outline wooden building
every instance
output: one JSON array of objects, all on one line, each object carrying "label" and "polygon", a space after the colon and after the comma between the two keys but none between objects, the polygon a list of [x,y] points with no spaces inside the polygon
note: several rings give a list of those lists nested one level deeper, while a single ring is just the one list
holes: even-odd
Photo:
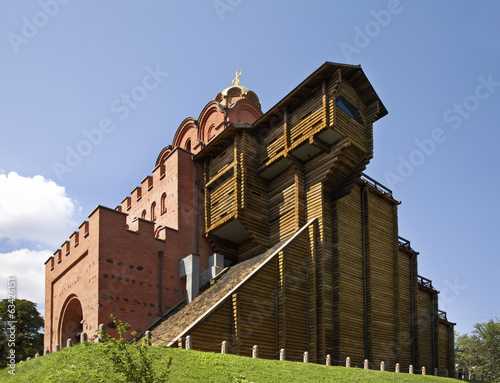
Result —
[{"label": "wooden building", "polygon": [[[251,346],[258,344],[264,356],[274,357],[282,347],[293,360],[308,351],[312,360],[320,362],[329,354],[337,362],[351,356],[352,363],[360,365],[365,358],[375,365],[383,361],[388,365],[426,367],[429,372],[438,369],[440,375],[454,370],[453,325],[438,308],[438,293],[429,281],[418,275],[417,254],[398,234],[397,207],[399,203],[388,189],[362,174],[373,154],[373,123],[385,115],[387,111],[359,66],[325,63],[266,113],[251,124],[243,125],[227,123],[223,131],[193,157],[203,167],[205,188],[205,233],[214,250],[235,264],[211,281],[212,287],[179,312],[166,315],[163,322],[153,330],[158,342],[177,347],[187,335],[191,335],[196,349],[217,351],[219,342],[228,341],[232,353],[250,355]],[[226,108],[232,107],[227,97],[218,100]]]},{"label": "wooden building", "polygon": [[[189,334],[196,350],[220,351],[220,343],[227,340],[231,354],[250,355],[253,344],[260,347],[260,357],[275,358],[282,347],[290,360],[298,359],[308,350],[311,361],[323,364],[327,355],[339,363],[349,356],[353,365],[361,365],[367,358],[375,369],[382,360],[391,369],[397,362],[406,372],[409,365],[445,374],[454,370],[453,325],[438,308],[438,293],[430,281],[418,275],[418,254],[398,232],[397,202],[391,191],[362,173],[373,155],[373,124],[388,113],[360,67],[326,62],[263,115],[257,95],[236,81],[205,106],[198,119],[186,118],[179,127],[172,143],[159,154],[154,171],[113,211],[98,207],[99,221],[92,215],[90,222],[96,237],[88,236],[89,246],[72,256],[67,245],[46,263],[46,348],[63,343],[72,330],[64,321],[68,301],[85,300],[74,322],[92,323],[82,330],[94,329],[114,312],[138,331],[152,330],[154,343],[178,348]],[[84,279],[74,283],[66,277],[77,273],[84,262],[91,262]],[[143,244],[133,241],[140,234]],[[116,241],[119,234],[128,241]],[[149,273],[142,282],[143,269]]]}]

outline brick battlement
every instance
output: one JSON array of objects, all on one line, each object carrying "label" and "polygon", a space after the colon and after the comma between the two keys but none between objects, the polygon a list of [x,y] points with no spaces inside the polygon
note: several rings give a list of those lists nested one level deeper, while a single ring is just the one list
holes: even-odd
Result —
[{"label": "brick battlement", "polygon": [[[53,255],[44,263],[48,271],[61,271],[80,257],[87,254],[91,244],[98,241],[99,237],[106,236],[108,228],[112,228],[113,232],[108,234],[116,236],[120,229],[124,233],[134,235],[141,234],[155,239],[154,222],[139,218],[133,220],[130,226],[126,225],[127,214],[110,208],[99,205],[92,212],[88,217],[89,221],[85,221],[79,226],[79,230],[72,233],[67,241],[62,244],[60,249],[56,250]],[[162,240],[162,238],[156,238],[158,240]]]}]

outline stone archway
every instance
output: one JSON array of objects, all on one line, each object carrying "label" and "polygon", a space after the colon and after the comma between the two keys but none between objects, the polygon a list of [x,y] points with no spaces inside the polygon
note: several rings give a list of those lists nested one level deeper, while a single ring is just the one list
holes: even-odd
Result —
[{"label": "stone archway", "polygon": [[79,343],[81,334],[83,327],[82,323],[83,317],[82,305],[76,295],[72,295],[67,300],[61,313],[59,329],[59,343],[61,347],[65,347],[68,339],[72,339],[73,343],[75,344]]}]

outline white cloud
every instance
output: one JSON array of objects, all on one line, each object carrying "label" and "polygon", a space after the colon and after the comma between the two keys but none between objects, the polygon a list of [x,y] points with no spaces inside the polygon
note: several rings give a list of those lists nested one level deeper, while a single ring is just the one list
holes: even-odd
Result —
[{"label": "white cloud", "polygon": [[7,238],[11,240],[27,240],[41,242],[57,248],[70,234],[77,224],[72,219],[75,209],[75,203],[65,194],[65,188],[39,175],[32,177],[23,177],[14,172],[7,174],[0,174],[0,239]]},{"label": "white cloud", "polygon": [[37,303],[37,309],[42,315],[44,314],[45,268],[44,263],[49,257],[53,255],[51,251],[35,251],[27,249],[22,249],[7,253],[0,253],[0,262],[2,266],[0,270],[0,299],[7,298],[7,279],[10,275],[16,277],[17,299],[25,299]]}]

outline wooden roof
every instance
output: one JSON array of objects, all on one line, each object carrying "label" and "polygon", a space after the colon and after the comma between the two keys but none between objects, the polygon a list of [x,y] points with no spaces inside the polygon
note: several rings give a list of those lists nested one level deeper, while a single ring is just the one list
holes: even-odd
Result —
[{"label": "wooden roof", "polygon": [[323,81],[334,74],[338,70],[340,70],[342,78],[348,81],[356,90],[367,106],[375,102],[379,102],[379,112],[374,120],[380,119],[388,113],[382,102],[369,82],[360,65],[356,65],[342,64],[330,62],[326,62],[303,81],[286,96],[256,121],[254,122],[253,126],[256,126],[270,119],[275,118],[275,115],[281,111],[285,105],[290,108],[301,103],[307,97],[317,90],[321,89]]},{"label": "wooden roof", "polygon": [[255,274],[281,251],[298,237],[309,225],[317,219],[313,219],[305,225],[292,236],[288,239],[277,244],[265,251],[257,254],[233,266],[221,276],[219,280],[210,288],[202,293],[189,304],[152,330],[153,336],[153,344],[164,344],[168,347],[172,346],[177,340],[193,329],[214,311],[240,287],[250,280]]}]

